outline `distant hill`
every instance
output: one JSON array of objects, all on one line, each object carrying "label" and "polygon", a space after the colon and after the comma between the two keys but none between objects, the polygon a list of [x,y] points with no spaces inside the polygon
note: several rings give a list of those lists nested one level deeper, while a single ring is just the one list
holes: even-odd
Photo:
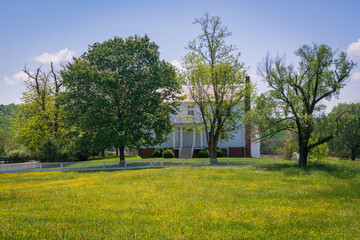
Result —
[{"label": "distant hill", "polygon": [[0,104],[0,131],[4,132],[10,135],[14,134],[13,133],[12,126],[12,122],[16,117],[19,111],[19,105],[14,104],[4,105]]}]

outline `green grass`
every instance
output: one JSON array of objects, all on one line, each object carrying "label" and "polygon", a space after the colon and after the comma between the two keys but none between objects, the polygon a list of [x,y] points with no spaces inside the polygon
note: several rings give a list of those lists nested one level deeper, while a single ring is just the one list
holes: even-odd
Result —
[{"label": "green grass", "polygon": [[[161,166],[161,160],[164,166],[180,166],[184,164],[186,166],[203,166],[205,159],[205,165],[207,166],[211,165],[209,158],[201,159],[203,158],[183,159],[175,158],[171,159],[161,158],[142,158],[136,155],[132,155],[130,156],[126,156],[127,166],[130,167],[145,167],[149,166],[151,161],[154,166]],[[273,164],[273,158],[259,157],[232,157],[228,158],[218,158],[218,166],[234,166],[249,165],[253,164],[254,165]],[[119,157],[111,157],[97,158],[84,162],[84,168],[102,168],[104,161],[106,167],[119,167]],[[66,163],[63,168],[66,169],[83,168],[83,162],[73,162],[71,163]],[[275,163],[288,163],[290,161],[277,158]],[[60,165],[55,163],[53,169],[60,169]]]},{"label": "green grass", "polygon": [[342,161],[330,159],[318,162],[311,162],[308,168],[300,169],[291,161],[285,161],[274,166],[220,167],[192,168],[186,167],[119,171],[53,172],[6,174],[0,174],[0,239],[360,239],[360,162]]}]

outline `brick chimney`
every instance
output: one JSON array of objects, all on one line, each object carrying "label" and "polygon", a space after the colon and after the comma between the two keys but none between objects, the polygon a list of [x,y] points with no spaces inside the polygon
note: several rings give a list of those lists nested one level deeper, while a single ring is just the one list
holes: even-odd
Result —
[{"label": "brick chimney", "polygon": [[[245,124],[245,157],[251,157],[251,127],[249,124]],[[251,110],[250,97],[250,92],[247,92],[245,98],[245,113]],[[246,76],[246,89],[247,91],[250,83],[250,76]]]}]

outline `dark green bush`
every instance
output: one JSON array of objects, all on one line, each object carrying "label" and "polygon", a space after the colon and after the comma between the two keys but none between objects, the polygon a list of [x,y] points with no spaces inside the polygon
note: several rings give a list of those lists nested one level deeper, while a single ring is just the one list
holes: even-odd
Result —
[{"label": "dark green bush", "polygon": [[152,153],[152,157],[156,157],[159,158],[163,156],[163,150],[161,149],[155,149]]},{"label": "dark green bush", "polygon": [[44,140],[39,149],[37,152],[37,157],[40,162],[60,162],[61,160],[61,151],[59,142],[55,139],[48,138]]},{"label": "dark green bush", "polygon": [[198,158],[209,158],[210,156],[209,151],[207,149],[204,149],[200,150],[198,154]]},{"label": "dark green bush", "polygon": [[222,150],[219,149],[216,151],[217,157],[224,157],[224,152]]},{"label": "dark green bush", "polygon": [[163,157],[166,158],[174,158],[175,156],[174,152],[172,152],[174,151],[170,149],[166,149],[162,154]]}]

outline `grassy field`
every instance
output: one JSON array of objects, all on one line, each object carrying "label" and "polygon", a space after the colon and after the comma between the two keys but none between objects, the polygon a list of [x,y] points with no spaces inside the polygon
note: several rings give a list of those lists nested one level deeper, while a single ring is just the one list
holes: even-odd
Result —
[{"label": "grassy field", "polygon": [[291,162],[284,161],[276,166],[238,167],[209,167],[191,168],[187,167],[116,171],[18,173],[0,175],[0,239],[7,239],[234,239],[360,239],[360,162],[341,161],[329,159],[318,162],[311,162],[307,169],[299,169]]},{"label": "grassy field", "polygon": [[[137,155],[133,155],[129,156],[126,156],[127,166],[132,167],[149,166],[151,161],[154,166],[160,166],[162,161],[164,166],[179,166],[183,164],[186,166],[201,166],[205,163],[206,167],[207,166],[211,165],[209,158],[202,158],[184,159],[174,158],[170,159],[162,158],[142,158]],[[252,164],[254,165],[273,164],[273,157],[230,157],[228,158],[224,157],[222,158],[218,158],[218,166],[225,166],[229,165],[231,166],[248,165]],[[84,162],[84,167],[91,168],[97,168],[102,167],[103,163],[105,162],[106,167],[119,167],[119,157],[103,157],[91,159],[88,161]],[[64,165],[64,169],[78,168],[82,168],[82,163],[75,162],[68,164]],[[276,158],[276,163],[287,163],[290,161],[280,158]],[[58,169],[61,167],[57,166],[53,167]]]}]

